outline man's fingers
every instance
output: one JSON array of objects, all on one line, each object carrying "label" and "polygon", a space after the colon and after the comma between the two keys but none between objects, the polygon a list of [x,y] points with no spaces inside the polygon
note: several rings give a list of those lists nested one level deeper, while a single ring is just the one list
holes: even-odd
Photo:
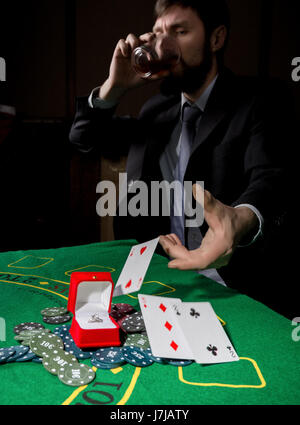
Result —
[{"label": "man's fingers", "polygon": [[176,234],[172,233],[173,234],[168,235],[174,242],[175,244],[182,245],[182,243],[178,236]]},{"label": "man's fingers", "polygon": [[149,33],[142,34],[139,38],[139,40],[143,43],[145,43],[150,42],[154,40],[156,36],[155,35],[153,32],[147,32]]},{"label": "man's fingers", "polygon": [[185,270],[191,270],[190,264],[186,261],[185,260],[181,260],[175,259],[177,260],[172,260],[172,261],[168,263],[168,268],[174,269]]},{"label": "man's fingers", "polygon": [[161,236],[159,242],[163,242],[161,243],[162,245],[165,244],[167,246],[169,243],[173,245],[181,245],[182,247],[182,244],[180,240],[176,234],[167,234],[169,235]]},{"label": "man's fingers", "polygon": [[169,255],[170,248],[173,246],[174,246],[174,242],[171,240],[166,236],[160,236],[159,242],[162,247],[167,254]]},{"label": "man's fingers", "polygon": [[126,42],[131,48],[131,52],[137,47],[140,45],[140,41],[139,40],[134,34],[131,33],[127,35]]},{"label": "man's fingers", "polygon": [[124,39],[120,39],[116,47],[115,51],[115,55],[118,56],[119,56],[118,53],[120,52],[122,56],[127,57],[129,57],[131,53],[130,48],[128,44]]}]

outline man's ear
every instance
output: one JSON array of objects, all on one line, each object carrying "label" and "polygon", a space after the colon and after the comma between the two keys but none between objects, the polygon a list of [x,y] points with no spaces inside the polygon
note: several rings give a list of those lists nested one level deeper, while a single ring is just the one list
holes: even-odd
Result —
[{"label": "man's ear", "polygon": [[211,46],[211,50],[212,52],[216,52],[221,49],[224,45],[227,37],[227,29],[224,25],[220,25],[222,26],[217,27],[213,32],[210,39]]}]

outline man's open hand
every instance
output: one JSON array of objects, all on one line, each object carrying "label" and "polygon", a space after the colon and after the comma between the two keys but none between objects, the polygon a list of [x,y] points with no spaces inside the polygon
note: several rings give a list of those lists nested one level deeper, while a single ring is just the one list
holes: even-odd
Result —
[{"label": "man's open hand", "polygon": [[200,247],[195,250],[190,251],[184,247],[178,237],[174,234],[163,236],[160,237],[160,244],[168,255],[175,260],[169,263],[168,267],[184,270],[219,268],[228,264],[233,253],[242,238],[250,232],[257,225],[258,221],[257,217],[252,210],[246,207],[235,208],[225,205],[213,197],[209,192],[205,190],[203,195],[203,189],[198,185],[193,185],[193,192],[194,198],[199,202],[204,198],[204,217],[209,228],[203,239]]}]

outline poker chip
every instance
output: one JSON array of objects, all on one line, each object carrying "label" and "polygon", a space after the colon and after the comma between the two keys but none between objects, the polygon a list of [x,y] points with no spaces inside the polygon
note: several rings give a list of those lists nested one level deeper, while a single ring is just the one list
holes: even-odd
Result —
[{"label": "poker chip", "polygon": [[48,307],[50,308],[46,308],[41,311],[42,316],[45,316],[50,317],[64,315],[66,312],[67,314],[67,308],[63,307]]},{"label": "poker chip", "polygon": [[33,357],[31,361],[35,363],[42,363],[42,358],[38,356],[35,355],[35,357]]},{"label": "poker chip", "polygon": [[122,324],[124,320],[130,317],[130,315],[124,315],[126,316],[122,316],[119,320],[118,318],[117,322],[121,328],[122,326]]},{"label": "poker chip", "polygon": [[26,337],[18,335],[17,335],[13,338],[18,341],[24,341],[22,340],[26,339]]},{"label": "poker chip", "polygon": [[125,303],[116,303],[118,304],[114,304],[114,310],[116,310],[124,315],[130,314],[137,311],[129,304]]},{"label": "poker chip", "polygon": [[53,333],[59,336],[63,339],[65,335],[68,335],[71,326],[69,325],[63,325],[56,327],[53,331]]},{"label": "poker chip", "polygon": [[30,342],[33,336],[39,335],[40,334],[44,332],[50,332],[50,330],[48,329],[42,328],[40,329],[35,329],[22,331],[14,337],[15,340],[20,341],[22,345],[26,346],[30,346]]},{"label": "poker chip", "polygon": [[13,347],[15,351],[15,353],[6,360],[7,363],[11,363],[17,361],[17,359],[21,358],[22,357],[29,351],[29,347],[20,345],[22,346],[17,346]]},{"label": "poker chip", "polygon": [[16,340],[18,335],[20,337],[26,337],[24,338],[31,337],[32,337],[41,333],[46,332],[50,333],[50,329],[42,328],[38,329],[26,330],[21,331],[15,338]]},{"label": "poker chip", "polygon": [[33,338],[25,338],[27,339],[23,339],[21,343],[21,345],[30,347],[31,339]]},{"label": "poker chip", "polygon": [[93,354],[92,358],[96,359],[101,362],[103,363],[112,364],[116,364],[120,365],[125,362],[125,357],[124,359],[123,351],[121,347],[106,347],[100,349],[93,353]]},{"label": "poker chip", "polygon": [[136,312],[131,315],[123,320],[121,324],[122,329],[126,332],[129,333],[133,333],[140,332],[145,330],[145,326],[142,314],[141,312]]},{"label": "poker chip", "polygon": [[64,348],[64,345],[62,339],[56,335],[49,333],[45,332],[37,335],[32,338],[30,343],[30,347],[31,349],[37,356],[42,357],[46,355],[55,354]]},{"label": "poker chip", "polygon": [[44,329],[44,327],[42,324],[34,322],[24,322],[26,323],[22,323],[14,327],[14,330],[15,334],[19,334],[22,331],[27,330],[40,329]]},{"label": "poker chip", "polygon": [[116,310],[112,310],[114,311],[111,311],[110,316],[116,321],[122,320],[125,317],[124,314]]},{"label": "poker chip", "polygon": [[89,351],[85,351],[76,346],[76,344],[74,343],[69,344],[65,345],[65,350],[70,353],[74,355],[77,359],[90,359],[93,354],[93,352]]},{"label": "poker chip", "polygon": [[17,359],[16,358],[16,362],[23,362],[30,361],[36,357],[35,353],[31,352],[33,351],[29,349],[29,350],[26,354],[22,356]]},{"label": "poker chip", "polygon": [[71,335],[69,334],[70,333],[66,334],[62,337],[64,345],[65,351],[66,351],[72,354],[78,359],[89,359],[93,355],[93,351],[87,351],[83,350],[76,346],[76,345]]},{"label": "poker chip", "polygon": [[15,351],[15,347],[13,346],[5,348],[0,348],[0,364],[2,363],[6,363],[7,359],[13,355],[14,355]]},{"label": "poker chip", "polygon": [[166,359],[161,357],[157,357],[153,355],[150,347],[146,349],[146,351],[149,357],[156,363],[162,364],[166,364]]},{"label": "poker chip", "polygon": [[59,324],[67,322],[71,320],[71,315],[67,314],[62,314],[64,315],[52,316],[45,316],[43,317],[43,321],[48,324]]},{"label": "poker chip", "polygon": [[52,374],[57,375],[58,373],[59,368],[67,366],[69,364],[74,364],[78,363],[76,358],[70,353],[64,351],[60,351],[56,354],[53,354],[44,356],[42,360],[42,361],[44,368]]},{"label": "poker chip", "polygon": [[127,347],[123,347],[123,351],[124,357],[127,363],[131,364],[138,367],[142,367],[149,366],[153,364],[153,361],[147,353],[148,352],[137,347],[133,347],[129,346]]},{"label": "poker chip", "polygon": [[96,367],[98,369],[113,369],[117,368],[121,366],[125,363],[125,361],[121,363],[117,364],[105,363],[100,361],[96,358],[92,357],[91,360],[92,365]]},{"label": "poker chip", "polygon": [[166,363],[175,366],[183,366],[181,367],[187,366],[193,363],[195,361],[191,360],[187,360],[173,359],[166,358],[164,359]]},{"label": "poker chip", "polygon": [[146,335],[138,334],[130,334],[127,338],[125,342],[124,346],[131,346],[138,347],[144,349],[146,349],[150,347],[150,345],[148,337]]},{"label": "poker chip", "polygon": [[58,373],[58,377],[60,381],[67,385],[74,386],[78,386],[85,385],[91,382],[95,379],[95,373],[92,368],[85,364],[80,364],[69,364],[63,367],[60,367]]}]

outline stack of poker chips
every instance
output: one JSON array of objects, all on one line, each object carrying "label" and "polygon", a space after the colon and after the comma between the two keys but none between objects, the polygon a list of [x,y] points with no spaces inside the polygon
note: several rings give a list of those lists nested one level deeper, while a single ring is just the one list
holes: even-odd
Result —
[{"label": "stack of poker chips", "polygon": [[65,307],[49,307],[42,310],[41,313],[43,317],[43,321],[48,324],[60,324],[65,323],[71,320],[71,315],[70,315]]},{"label": "stack of poker chips", "polygon": [[[95,377],[95,369],[114,369],[126,364],[130,364],[136,367],[144,367],[152,365],[153,363],[168,364],[175,366],[188,366],[194,361],[186,360],[171,359],[156,357],[152,354],[143,318],[141,312],[137,312],[131,305],[122,303],[112,305],[111,315],[118,323],[123,333],[123,345],[119,347],[107,347],[83,350],[76,345],[70,333],[70,325],[64,324],[55,328],[52,332],[41,323],[31,322],[22,323],[14,327],[15,339],[22,345],[0,348],[0,364],[18,362],[18,363],[31,361],[37,363],[41,363],[48,372],[57,376],[62,383],[72,386],[78,386],[85,385],[93,381]],[[43,317],[49,319],[51,324],[56,323],[57,317],[67,315],[67,309],[60,307],[53,307],[42,310]],[[78,361],[89,359],[93,368]]]},{"label": "stack of poker chips", "polygon": [[[89,384],[95,377],[95,372],[91,367],[85,364],[80,364],[77,357],[65,350],[65,343],[58,333],[68,333],[70,326],[67,327],[63,326],[58,330],[56,327],[56,332],[52,333],[49,329],[45,329],[41,323],[27,322],[16,326],[13,331],[17,334],[14,338],[22,344],[19,346],[13,346],[0,349],[0,364],[16,362],[22,362],[31,361],[42,364],[47,371],[53,375],[56,375],[61,382],[67,385],[74,386],[79,386]],[[92,353],[88,353],[90,358]]]}]

